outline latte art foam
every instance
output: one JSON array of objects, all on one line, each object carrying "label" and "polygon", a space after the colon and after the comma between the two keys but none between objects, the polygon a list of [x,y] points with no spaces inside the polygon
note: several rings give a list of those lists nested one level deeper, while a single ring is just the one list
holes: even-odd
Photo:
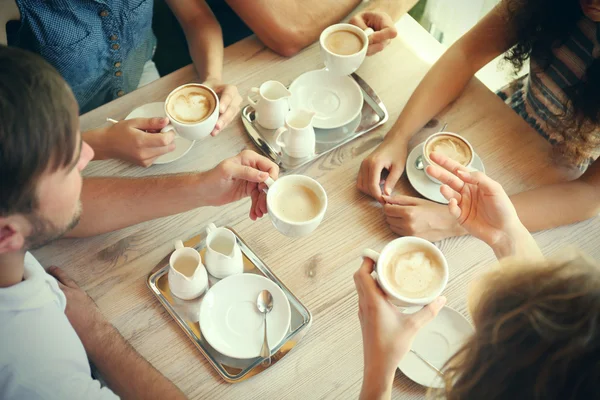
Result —
[{"label": "latte art foam", "polygon": [[393,254],[386,263],[384,270],[386,280],[394,291],[403,296],[413,298],[424,298],[432,296],[441,285],[444,278],[444,270],[439,260],[429,251],[420,249],[412,249],[414,250]]},{"label": "latte art foam", "polygon": [[202,87],[196,86],[187,86],[170,95],[167,101],[167,111],[169,116],[182,123],[195,123],[200,122],[209,117],[213,112],[215,108],[215,99],[211,92]]},{"label": "latte art foam", "polygon": [[429,155],[434,152],[440,153],[464,166],[468,166],[472,159],[472,153],[467,143],[456,137],[448,135],[441,135],[429,141],[427,148],[427,154]]}]

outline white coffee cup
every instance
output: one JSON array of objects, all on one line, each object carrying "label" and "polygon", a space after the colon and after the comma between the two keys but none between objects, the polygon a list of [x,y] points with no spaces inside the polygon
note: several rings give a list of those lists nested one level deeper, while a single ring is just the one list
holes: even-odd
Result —
[{"label": "white coffee cup", "polygon": [[285,126],[278,129],[275,134],[276,142],[287,155],[293,158],[304,158],[315,154],[316,136],[311,122],[316,112],[299,109],[301,110],[291,110],[287,115],[285,121]]},{"label": "white coffee cup", "polygon": [[285,118],[289,110],[288,98],[291,96],[291,92],[281,83],[277,81],[266,81],[258,88],[254,87],[250,89],[250,93],[258,94],[259,98],[255,102],[249,95],[247,98],[248,102],[255,108],[256,120],[258,124],[267,129],[277,129],[284,126]]},{"label": "white coffee cup", "polygon": [[[208,137],[214,129],[219,116],[219,99],[217,95],[210,87],[200,84],[193,83],[182,85],[172,91],[167,97],[165,104],[165,112],[170,120],[170,124],[163,128],[160,132],[165,132],[173,130],[182,137],[194,141],[201,140]],[[205,90],[213,96],[215,106],[210,115],[198,122],[186,123],[179,121],[168,112],[168,105],[171,97],[182,89],[187,88],[188,87],[199,87]]]},{"label": "white coffee cup", "polygon": [[[320,43],[321,55],[327,70],[337,75],[349,75],[355,72],[360,66],[364,60],[366,55],[369,43],[368,37],[375,31],[368,27],[365,31],[354,25],[346,23],[341,23],[330,26],[323,31],[320,36]],[[359,36],[363,42],[361,50],[356,53],[348,55],[337,54],[329,50],[326,46],[325,40],[328,36],[337,31],[349,31]]]},{"label": "white coffee cup", "polygon": [[[443,254],[435,245],[428,241],[418,237],[406,236],[394,240],[388,243],[380,253],[370,249],[363,250],[363,257],[367,257],[373,260],[376,264],[374,269],[377,281],[379,285],[386,294],[390,302],[395,305],[402,308],[421,307],[431,303],[442,293],[447,284],[449,271],[448,264],[446,259]],[[423,298],[413,298],[400,295],[392,289],[385,276],[382,270],[386,264],[394,254],[409,246],[414,246],[416,245],[425,248],[436,256],[442,265],[444,275],[441,284],[437,290],[431,293],[431,295]]]},{"label": "white coffee cup", "polygon": [[[267,206],[269,215],[273,224],[278,231],[286,236],[295,237],[299,237],[308,235],[314,231],[323,220],[327,207],[328,201],[326,193],[323,187],[315,180],[309,177],[302,175],[288,175],[275,180],[268,178],[266,183],[268,187],[267,194]],[[314,194],[318,202],[318,211],[314,217],[306,220],[292,220],[281,213],[281,208],[276,202],[280,196],[283,190],[287,190],[295,186],[301,186],[306,188]]]},{"label": "white coffee cup", "polygon": [[424,171],[428,178],[432,181],[437,184],[442,184],[439,180],[429,175],[427,171],[427,166],[432,165],[438,165],[429,158],[427,150],[429,144],[435,139],[441,136],[450,136],[454,137],[458,139],[462,142],[466,144],[470,151],[471,156],[469,162],[464,166],[467,170],[472,172],[477,171],[472,165],[474,158],[475,153],[473,148],[471,144],[463,137],[455,133],[447,132],[437,132],[426,139],[426,140],[423,146],[423,156],[422,158],[424,167]]}]

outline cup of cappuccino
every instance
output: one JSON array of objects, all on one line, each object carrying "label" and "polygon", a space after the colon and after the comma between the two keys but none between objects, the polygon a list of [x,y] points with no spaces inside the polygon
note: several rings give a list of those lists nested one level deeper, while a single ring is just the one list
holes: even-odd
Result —
[{"label": "cup of cappuccino", "polygon": [[267,194],[267,206],[269,215],[275,228],[284,235],[292,237],[299,237],[308,235],[314,231],[322,221],[326,211],[328,202],[325,190],[317,181],[309,177],[301,175],[287,175],[274,181],[270,177],[266,182],[268,187]]},{"label": "cup of cappuccino", "polygon": [[431,160],[430,155],[434,152],[440,153],[464,166],[468,170],[475,170],[471,168],[474,157],[474,150],[470,143],[464,138],[454,133],[446,132],[439,132],[432,135],[425,141],[423,149],[423,160],[425,168],[424,171],[429,179],[438,184],[442,184],[440,181],[432,177],[427,173],[426,168],[429,165],[433,165],[437,164]]},{"label": "cup of cappuccino", "polygon": [[368,249],[363,250],[363,256],[372,259],[376,264],[375,268],[376,278],[379,285],[386,294],[390,302],[398,307],[407,308],[427,305],[437,298],[447,285],[448,277],[448,263],[440,250],[430,242],[420,238],[407,236],[393,240],[385,246],[381,253]]},{"label": "cup of cappuccino", "polygon": [[174,130],[179,135],[187,139],[195,141],[208,137],[213,130],[219,117],[219,99],[215,92],[207,86],[194,83],[183,85],[173,90],[168,96],[165,102],[165,111],[171,122],[171,123],[160,131],[163,132]]},{"label": "cup of cappuccino", "polygon": [[368,28],[364,31],[355,25],[344,23],[331,25],[323,31],[320,36],[320,41],[321,55],[327,70],[337,75],[350,75],[358,69],[364,60],[367,52],[368,44],[368,36],[373,33],[372,29]]}]

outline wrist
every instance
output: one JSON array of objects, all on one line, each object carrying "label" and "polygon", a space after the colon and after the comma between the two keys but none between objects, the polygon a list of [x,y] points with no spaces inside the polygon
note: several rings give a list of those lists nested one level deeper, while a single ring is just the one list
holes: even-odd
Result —
[{"label": "wrist", "polygon": [[497,258],[500,259],[511,256],[516,256],[526,258],[537,258],[542,256],[540,250],[531,234],[523,224],[519,223],[505,231],[505,235],[499,240],[491,246]]},{"label": "wrist", "polygon": [[360,399],[389,399],[391,396],[391,390],[395,372],[395,368],[392,370],[386,370],[379,365],[377,367],[373,368],[365,364],[365,369],[363,377],[363,382],[360,397]]},{"label": "wrist", "polygon": [[108,140],[106,138],[107,132],[110,127],[102,127],[104,128],[99,128],[89,131],[82,133],[82,140],[86,142],[94,151],[94,156],[93,160],[104,160],[108,159],[113,158],[110,150],[107,145]]}]

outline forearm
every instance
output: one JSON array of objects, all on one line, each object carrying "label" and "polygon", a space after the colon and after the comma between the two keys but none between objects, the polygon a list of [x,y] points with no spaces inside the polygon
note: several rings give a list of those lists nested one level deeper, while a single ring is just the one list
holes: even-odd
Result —
[{"label": "forearm", "polygon": [[183,212],[206,205],[202,191],[202,174],[180,174],[141,178],[84,178],[81,198],[83,210],[79,224],[73,230],[68,233],[68,237],[85,237],[105,233],[146,221]]},{"label": "forearm", "polygon": [[107,141],[105,140],[106,128],[97,128],[92,130],[88,131],[82,133],[82,140],[86,142],[94,151],[94,156],[93,160],[104,160],[113,158],[111,151],[107,145]]},{"label": "forearm", "polygon": [[101,321],[95,329],[82,335],[82,341],[90,359],[98,369],[110,388],[123,399],[185,399],[184,395],[175,385],[162,375],[129,345],[114,327],[107,322]]},{"label": "forearm", "polygon": [[376,11],[374,10],[382,11],[388,14],[395,21],[399,20],[402,16],[412,9],[419,0],[370,0],[366,5],[362,11]]},{"label": "forearm", "polygon": [[214,17],[210,18],[205,18],[198,23],[198,29],[186,33],[188,44],[190,54],[201,82],[209,81],[221,82],[222,78],[224,45],[223,44],[222,30],[218,22]]},{"label": "forearm", "polygon": [[459,96],[473,76],[475,72],[465,59],[465,55],[458,49],[452,47],[436,62],[420,83],[401,113],[398,119],[386,136],[386,140],[402,145],[406,144],[415,133]]},{"label": "forearm", "polygon": [[515,227],[506,232],[504,239],[496,243],[490,245],[498,260],[506,257],[515,256],[523,259],[536,260],[543,259],[543,255],[536,241],[526,228],[519,222]]},{"label": "forearm", "polygon": [[394,372],[390,373],[381,371],[377,368],[371,368],[365,367],[363,382],[359,399],[362,400],[386,400],[391,399],[391,393],[394,376]]},{"label": "forearm", "polygon": [[597,216],[600,212],[600,191],[595,185],[579,180],[574,181],[547,185],[511,196],[512,201],[522,222],[529,231],[533,232],[578,222]]}]

